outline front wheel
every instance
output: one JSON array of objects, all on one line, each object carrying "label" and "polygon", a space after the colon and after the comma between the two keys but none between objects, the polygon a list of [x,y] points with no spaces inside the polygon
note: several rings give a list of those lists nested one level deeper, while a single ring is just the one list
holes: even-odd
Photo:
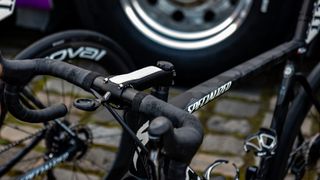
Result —
[{"label": "front wheel", "polygon": [[[74,138],[67,130],[57,123],[51,122],[47,124],[30,124],[16,121],[13,116],[7,115],[1,128],[0,155],[0,171],[9,162],[14,162],[13,158],[19,153],[29,152],[28,146],[34,142],[37,144],[31,147],[31,151],[18,161],[14,167],[6,169],[5,176],[10,179],[18,177],[27,172],[31,172],[29,175],[33,178],[37,173],[29,170],[39,167],[46,169],[45,163],[51,161],[55,163],[57,159],[64,157],[65,153],[72,152],[64,162],[43,173],[39,178],[58,179],[101,179],[111,168],[114,162],[122,131],[111,115],[102,108],[100,108],[93,112],[86,112],[76,109],[71,105],[76,98],[95,98],[89,93],[63,80],[49,76],[37,76],[30,81],[24,88],[21,94],[22,103],[30,108],[42,108],[57,103],[64,103],[68,108],[68,113],[65,117],[60,119],[61,124],[76,135],[80,139],[82,143],[74,143]],[[16,59],[48,58],[59,61],[64,61],[86,69],[94,71],[104,75],[127,73],[133,69],[130,58],[124,50],[112,40],[98,33],[88,31],[76,30],[59,33],[46,37],[30,46],[16,56]]]}]

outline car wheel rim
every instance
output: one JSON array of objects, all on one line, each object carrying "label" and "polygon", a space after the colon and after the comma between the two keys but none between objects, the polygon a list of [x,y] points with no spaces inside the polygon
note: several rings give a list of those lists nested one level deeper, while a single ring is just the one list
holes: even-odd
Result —
[{"label": "car wheel rim", "polygon": [[233,34],[243,23],[251,9],[252,0],[121,0],[122,7],[126,15],[131,22],[142,34],[155,42],[170,48],[188,50],[202,49],[216,44],[224,40]]}]

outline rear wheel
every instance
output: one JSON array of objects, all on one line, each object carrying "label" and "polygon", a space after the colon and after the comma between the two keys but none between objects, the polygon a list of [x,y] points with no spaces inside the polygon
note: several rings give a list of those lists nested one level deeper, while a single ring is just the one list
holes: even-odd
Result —
[{"label": "rear wheel", "polygon": [[[91,94],[63,80],[49,76],[38,76],[26,85],[22,94],[23,102],[26,106],[40,108],[57,103],[63,103],[67,105],[69,112],[65,117],[59,120],[60,124],[56,122],[51,122],[45,125],[39,124],[29,124],[16,121],[13,116],[7,115],[1,130],[1,141],[0,158],[1,166],[12,160],[12,157],[19,152],[25,151],[31,140],[38,136],[42,136],[40,142],[20,161],[5,175],[9,177],[16,177],[57,157],[59,157],[74,147],[77,147],[66,160],[64,163],[42,175],[43,177],[61,179],[101,179],[112,166],[121,136],[122,130],[113,119],[111,115],[101,108],[93,112],[86,112],[76,109],[71,105],[76,98],[94,98]],[[68,31],[49,36],[35,43],[19,54],[16,58],[21,59],[42,58],[47,57],[55,60],[64,61],[105,75],[121,73],[126,73],[133,69],[130,58],[123,49],[111,40],[100,34],[87,31]],[[75,143],[74,138],[63,126],[74,133],[81,143]]]},{"label": "rear wheel", "polygon": [[[278,142],[278,146],[272,167],[271,165],[268,172],[266,173],[267,179],[282,179],[286,177],[295,177],[298,179],[319,179],[320,175],[320,165],[319,161],[320,157],[320,124],[319,119],[320,121],[319,113],[311,109],[311,104],[304,90],[301,89],[298,95],[293,102],[288,113],[286,121],[284,125],[282,133]],[[320,65],[319,63],[309,76],[308,79],[313,90],[318,96],[320,85],[320,78],[319,74],[320,70]]]}]

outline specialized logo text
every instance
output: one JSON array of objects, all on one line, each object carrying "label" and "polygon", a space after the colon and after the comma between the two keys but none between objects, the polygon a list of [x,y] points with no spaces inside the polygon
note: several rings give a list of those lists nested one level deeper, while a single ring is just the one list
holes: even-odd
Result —
[{"label": "specialized logo text", "polygon": [[196,102],[190,105],[187,109],[189,113],[192,113],[202,107],[206,104],[211,101],[215,98],[221,95],[227,91],[228,90],[229,90],[232,84],[232,83],[230,80],[229,82],[223,85],[216,90],[215,90],[209,94],[202,98]]}]

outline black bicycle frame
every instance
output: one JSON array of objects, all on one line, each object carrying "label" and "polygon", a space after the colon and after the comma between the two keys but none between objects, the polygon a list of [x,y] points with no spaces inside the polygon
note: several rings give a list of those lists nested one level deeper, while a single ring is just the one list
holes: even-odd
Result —
[{"label": "black bicycle frame", "polygon": [[[303,58],[309,42],[307,42],[307,34],[312,28],[316,28],[318,33],[319,25],[314,27],[311,25],[311,18],[320,18],[315,15],[313,8],[318,8],[320,1],[317,5],[314,0],[305,0],[300,11],[297,25],[293,39],[274,48],[237,66],[214,77],[200,84],[172,99],[170,102],[178,107],[182,108],[191,113],[196,111],[227,91],[233,86],[253,76],[262,72],[267,69],[287,60],[287,63],[285,69],[290,68],[290,74],[284,71],[282,80],[277,98],[277,101],[271,125],[271,128],[275,130],[278,135],[278,137],[281,136],[283,126],[287,115],[290,102],[292,100],[290,96],[293,91],[294,83],[299,82],[308,93],[310,100],[320,109],[318,101],[316,101],[310,90],[310,86],[304,77],[296,75],[296,64],[297,60]],[[262,158],[259,169],[257,173],[257,179],[261,179],[265,178],[263,172],[266,172],[266,167],[269,167],[268,164],[272,163],[272,159]]]},{"label": "black bicycle frame", "polygon": [[[298,20],[294,36],[292,40],[279,45],[276,47],[235,67],[194,87],[168,101],[170,103],[191,113],[195,112],[205,105],[226,92],[232,87],[242,82],[247,79],[281,63],[285,62],[286,59],[291,58],[293,59],[287,62],[290,63],[296,59],[291,57],[303,55],[299,51],[307,47],[306,39],[311,15],[314,15],[312,10],[314,7],[314,0],[305,0],[303,3]],[[127,161],[122,158],[123,157],[129,158],[129,156],[124,155],[129,148],[130,150],[130,145],[124,145],[125,147],[120,146],[120,151],[117,157],[117,161],[116,172],[127,168]],[[289,99],[285,97],[285,101],[281,101],[280,105],[277,109],[278,113],[282,114],[286,114],[289,103]],[[276,115],[274,121],[282,123],[276,123],[280,130],[284,121],[282,116]],[[188,173],[190,179],[198,179],[198,177],[191,169]],[[289,84],[282,83],[287,89],[291,89],[290,85],[292,80],[291,79]],[[138,118],[134,117],[133,119],[128,121],[136,124]],[[149,121],[146,118],[143,122]]]},{"label": "black bicycle frame", "polygon": [[175,105],[191,113],[196,111],[217,97],[221,95],[227,91],[233,86],[244,81],[245,80],[264,71],[269,68],[274,67],[274,66],[283,62],[292,55],[299,54],[298,50],[301,48],[305,48],[307,44],[306,44],[305,40],[307,35],[308,26],[309,28],[310,17],[312,14],[314,6],[314,0],[305,0],[301,9],[294,37],[291,41],[282,44],[266,52],[243,63],[231,69],[224,72],[219,75],[208,80],[192,88],[174,98],[170,100],[170,103]]},{"label": "black bicycle frame", "polygon": [[284,61],[283,57],[289,53],[294,51],[301,47],[304,43],[294,40],[282,44],[273,49],[262,54],[225,72],[196,86],[172,99],[170,103],[182,108],[191,113],[195,112],[206,104],[213,100],[227,91],[233,86],[241,82],[246,79],[264,71],[266,69],[274,66]]}]

